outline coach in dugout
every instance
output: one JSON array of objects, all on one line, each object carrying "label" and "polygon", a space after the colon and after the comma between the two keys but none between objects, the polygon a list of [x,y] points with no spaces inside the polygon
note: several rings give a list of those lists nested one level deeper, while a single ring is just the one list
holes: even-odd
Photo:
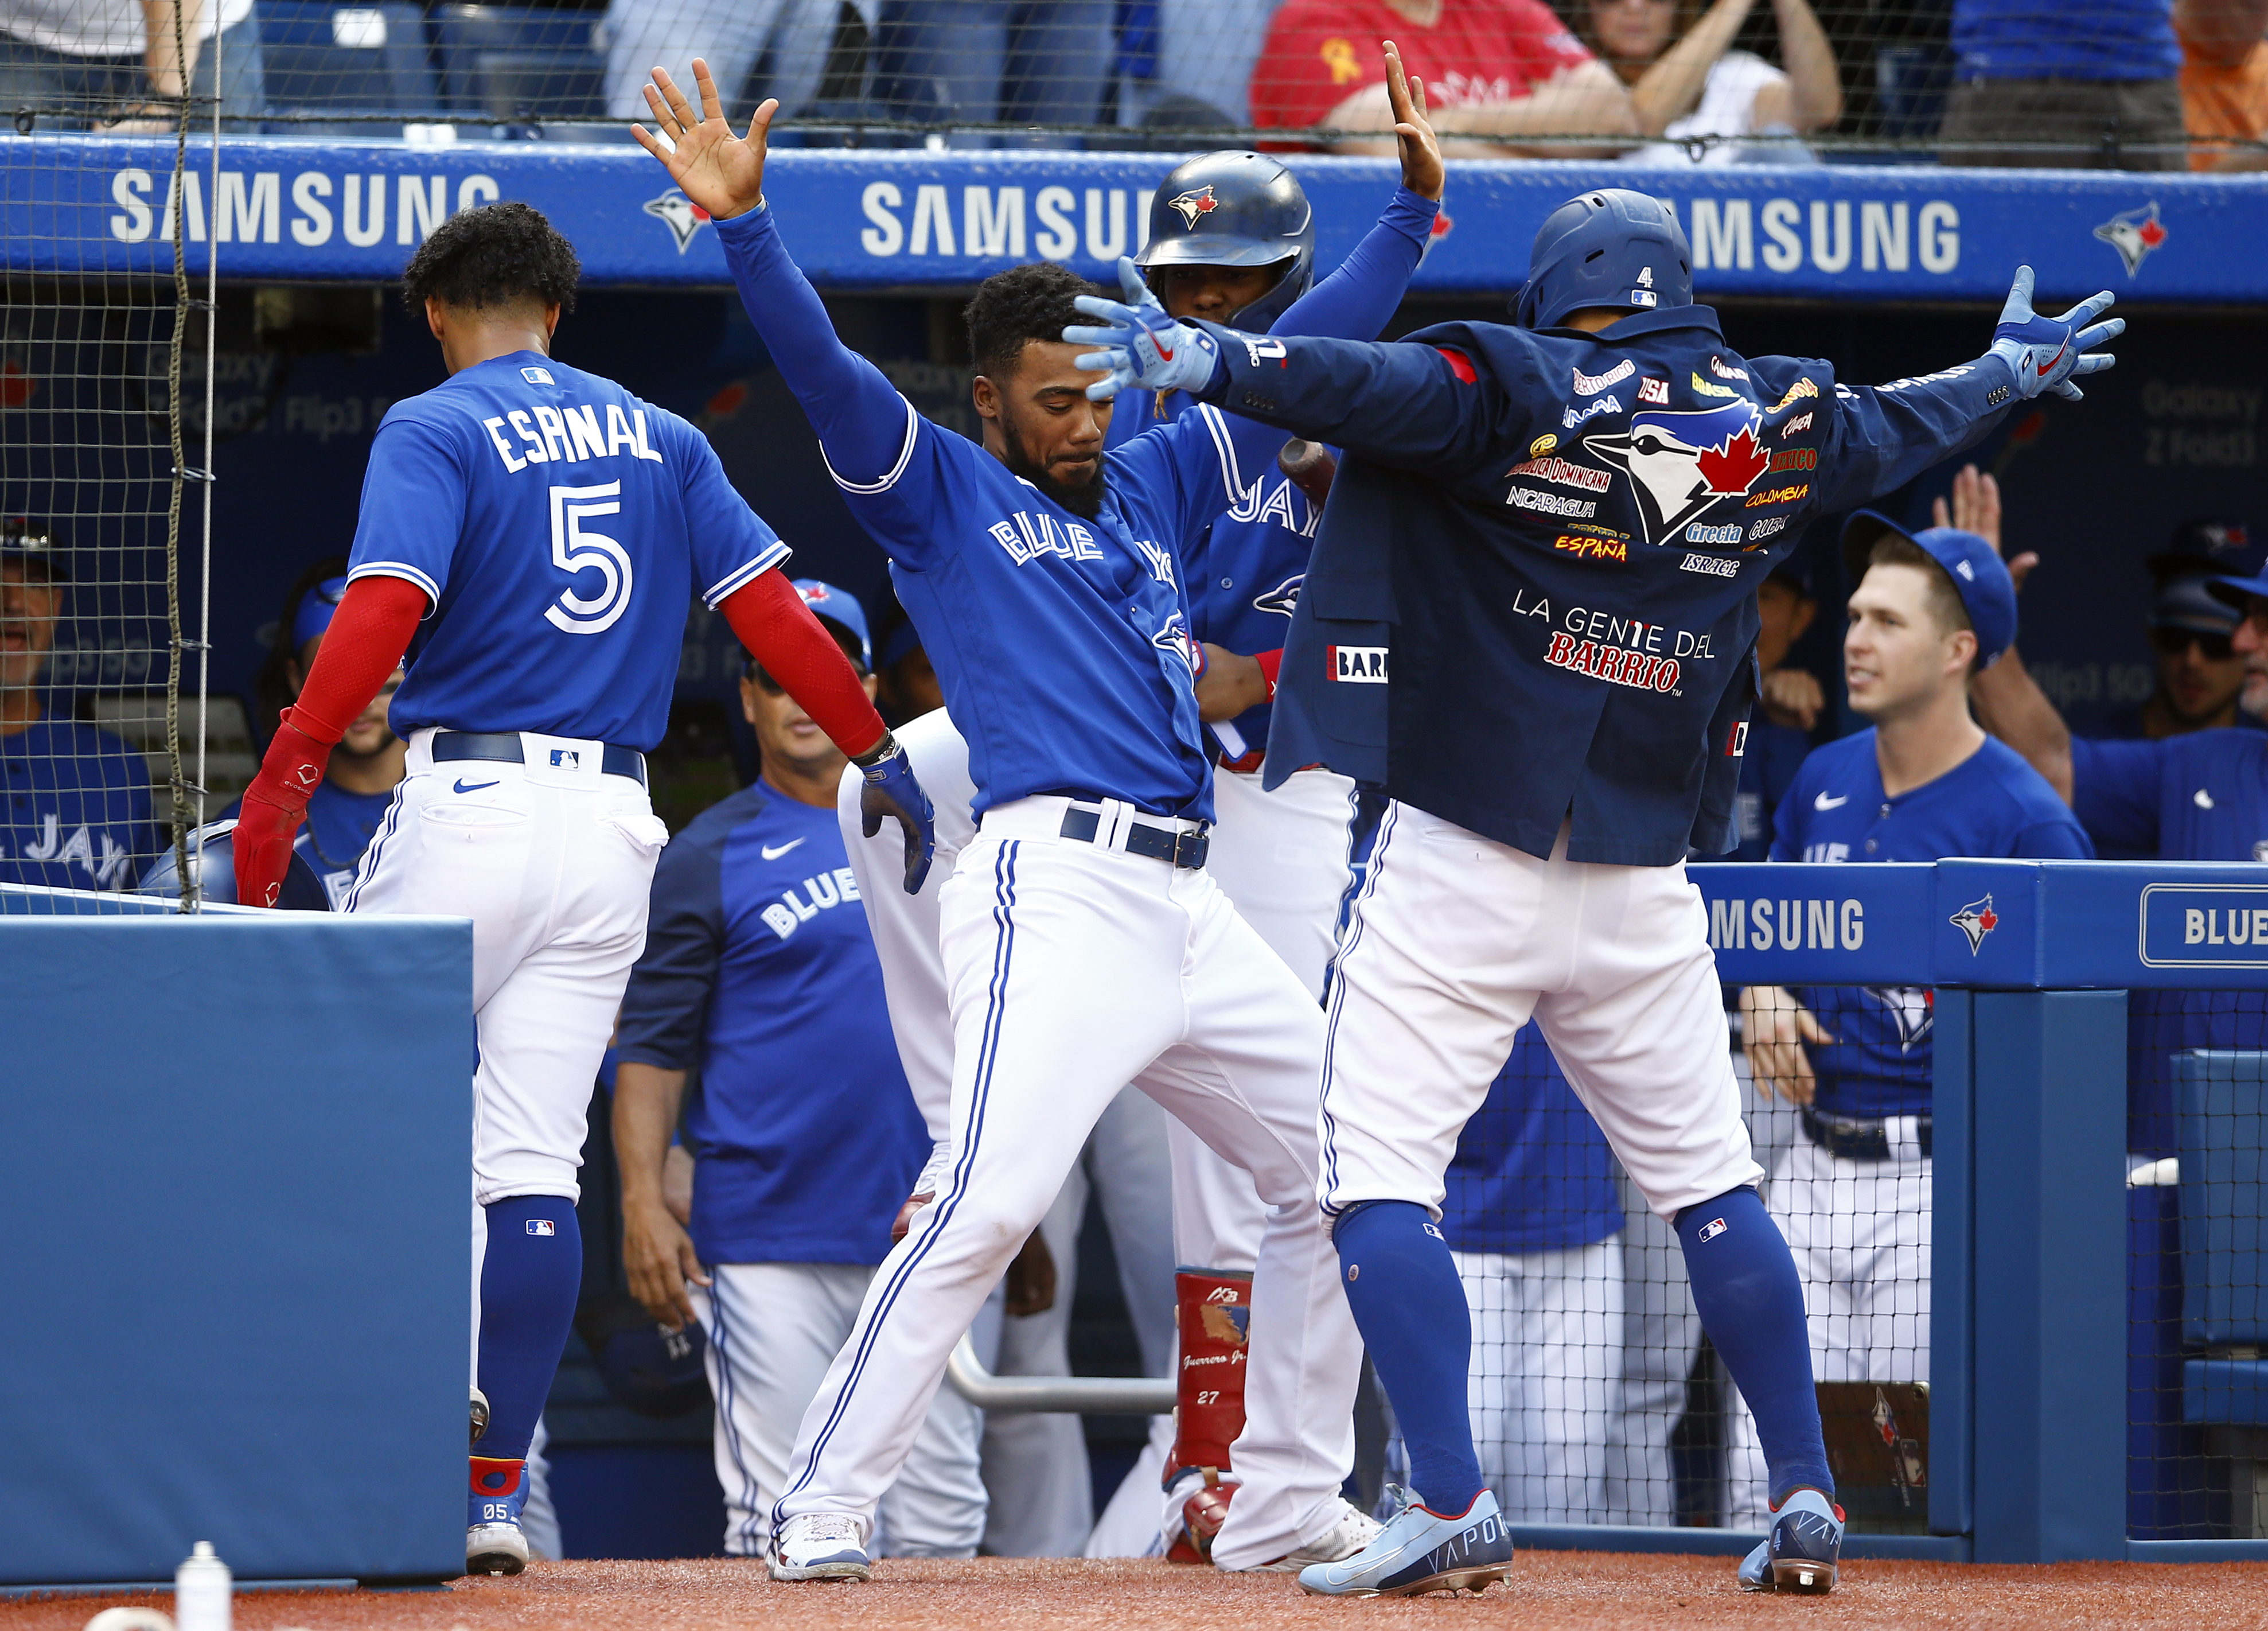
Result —
[{"label": "coach in dugout", "polygon": [[[759,747],[759,780],[696,818],[664,851],[655,873],[645,948],[631,973],[621,1011],[613,1126],[622,1184],[625,1267],[632,1290],[664,1326],[702,1325],[715,1401],[715,1467],[725,1494],[727,1554],[762,1556],[799,1421],[853,1323],[871,1275],[891,1248],[891,1224],[931,1148],[893,1042],[878,960],[834,809],[845,757],[774,679],[751,661],[739,692]],[[877,1549],[898,1556],[971,1557],[985,1529],[986,1501],[978,1470],[978,1413],[941,1388],[907,1465],[880,1505]],[[874,690],[864,609],[842,589],[804,579],[794,586]],[[696,1162],[689,1236],[664,1201],[663,1168],[689,1078],[699,1081],[684,1126]]]},{"label": "coach in dugout", "polygon": [[18,519],[0,523],[0,882],[79,889],[120,890],[130,888],[159,842],[152,824],[150,777],[146,763],[115,735],[48,712],[43,687],[66,596],[69,574],[57,545],[47,528]]},{"label": "coach in dugout", "polygon": [[[1873,726],[1810,753],[1776,814],[1773,862],[1932,861],[1947,858],[2088,859],[2094,850],[2054,789],[2006,745],[1987,736],[1969,713],[1969,681],[2007,652],[2017,629],[2014,585],[1991,541],[1949,527],[1909,534],[1881,516],[1859,511],[1844,528],[1845,569],[1859,584],[1850,598],[1844,665],[1851,706]],[[1930,1349],[1932,993],[1928,987],[1749,987],[1742,993],[1743,1044],[1757,1084],[1800,1106],[1803,1136],[1779,1159],[1768,1198],[1802,1276],[1817,1380],[1927,1383]],[[1746,1404],[1734,1412],[1727,1439],[1728,1524],[1760,1530],[1769,1523],[1764,1467]]]}]

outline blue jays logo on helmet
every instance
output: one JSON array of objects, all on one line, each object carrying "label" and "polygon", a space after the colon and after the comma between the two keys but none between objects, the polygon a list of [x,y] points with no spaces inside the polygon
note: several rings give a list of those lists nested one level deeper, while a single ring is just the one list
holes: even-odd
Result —
[{"label": "blue jays logo on helmet", "polygon": [[1586,437],[1585,450],[1627,474],[1642,512],[1650,543],[1663,544],[1720,501],[1746,495],[1771,464],[1770,453],[1761,446],[1759,412],[1754,402],[1742,399],[1698,411],[1643,410],[1632,416],[1627,431]]},{"label": "blue jays logo on helmet", "polygon": [[1273,589],[1256,597],[1252,602],[1256,609],[1291,616],[1295,612],[1304,579],[1304,572],[1288,578]]},{"label": "blue jays logo on helmet", "polygon": [[1203,187],[1181,193],[1167,201],[1168,207],[1180,213],[1188,225],[1194,229],[1202,215],[1210,213],[1219,208],[1212,184],[1208,183]]}]

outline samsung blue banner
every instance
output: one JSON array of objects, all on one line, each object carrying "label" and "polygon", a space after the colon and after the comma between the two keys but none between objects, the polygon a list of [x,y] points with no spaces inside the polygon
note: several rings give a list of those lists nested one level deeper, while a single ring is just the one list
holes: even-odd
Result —
[{"label": "samsung blue banner", "polygon": [[1953,861],[1908,865],[1697,864],[1689,870],[1708,906],[1711,943],[1722,978],[1732,984],[1918,985],[2006,990],[2268,989],[2268,869],[2245,863]]},{"label": "samsung blue banner", "polygon": [[[1654,168],[1567,163],[1460,162],[1416,288],[1436,293],[1509,291],[1522,280],[1533,232],[1552,207],[1588,185],[1639,186],[1671,202],[1688,231],[1699,295],[1998,302],[2020,262],[2034,264],[2047,299],[2112,287],[2123,299],[2221,303],[2259,299],[2268,284],[2268,181],[2259,177],[1859,166]],[[47,135],[14,141],[0,178],[0,263],[13,271],[170,274],[169,220],[181,217],[191,270],[217,252],[224,277],[389,280],[432,227],[457,210],[504,197],[534,203],[575,241],[591,285],[718,286],[729,282],[713,231],[653,160],[638,148],[520,142],[441,145],[254,137],[224,139],[216,171],[210,139],[189,143],[188,175],[173,198],[172,142]],[[788,149],[771,156],[766,188],[794,254],[819,285],[850,291],[964,285],[1029,258],[1058,259],[1094,277],[1143,243],[1152,197],[1173,155]],[[1315,205],[1323,264],[1343,258],[1388,199],[1396,172],[1388,160],[1289,155]]]}]

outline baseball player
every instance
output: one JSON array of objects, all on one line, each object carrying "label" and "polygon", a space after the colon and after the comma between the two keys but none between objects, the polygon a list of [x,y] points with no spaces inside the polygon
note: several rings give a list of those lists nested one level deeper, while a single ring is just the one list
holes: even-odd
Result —
[{"label": "baseball player", "polygon": [[[2015,592],[2006,566],[1986,539],[1948,527],[1909,534],[1881,516],[1860,511],[1844,528],[1844,551],[1853,590],[1843,654],[1850,705],[1873,726],[1811,753],[1777,812],[1772,860],[1822,863],[1934,860],[1945,858],[2093,859],[2092,845],[2053,789],[2007,746],[1985,735],[1969,712],[1969,678],[2002,656],[2016,633]],[[1814,1376],[1823,1381],[1928,1382],[1930,1342],[1932,994],[1928,987],[1748,987],[1742,993],[1742,1042],[1756,1083],[1800,1107],[1802,1137],[1782,1155],[1770,1184],[1770,1211],[1789,1242],[1808,1303]],[[1766,1498],[1749,1413],[1734,1410],[1727,1437],[1730,1525],[1762,1526]]]},{"label": "baseball player", "polygon": [[700,114],[659,69],[648,100],[662,134],[638,136],[715,222],[752,321],[816,427],[830,470],[863,524],[881,544],[968,749],[978,828],[939,893],[939,939],[954,1024],[950,1145],[932,1194],[873,1284],[854,1332],[806,1418],[788,1489],[776,1509],[771,1568],[778,1579],[865,1578],[874,1500],[894,1475],[948,1352],[1012,1252],[1052,1201],[1104,1106],[1130,1081],[1252,1176],[1272,1212],[1256,1263],[1250,1307],[1251,1406],[1237,1450],[1241,1490],[1213,1551],[1224,1568],[1292,1567],[1357,1550],[1371,1525],[1336,1494],[1352,1457],[1353,1347],[1314,1192],[1313,1066],[1321,1056],[1321,1015],[1300,981],[1239,917],[1204,869],[1211,779],[1193,690],[1197,658],[1178,574],[1180,550],[1233,499],[1224,423],[1215,411],[1189,413],[1105,455],[1104,425],[1059,335],[1085,283],[1060,267],[1024,266],[986,281],[968,310],[983,446],[931,424],[833,334],[823,307],[787,255],[761,189],[768,102],[740,140],[726,128],[705,65],[696,64]]},{"label": "baseball player", "polygon": [[1646,195],[1602,188],[1561,205],[1540,230],[1513,326],[1443,324],[1393,344],[1255,336],[1090,297],[1080,308],[1101,321],[1070,329],[1102,396],[1128,383],[1176,389],[1346,450],[1285,651],[1266,779],[1320,760],[1383,794],[1373,852],[1336,959],[1322,1085],[1323,1199],[1357,1320],[1409,1445],[1415,1493],[1362,1554],[1303,1570],[1302,1583],[1326,1595],[1478,1587],[1508,1574],[1512,1544],[1475,1459],[1463,1399],[1470,1318],[1437,1216],[1454,1140],[1530,1016],[1658,1214],[1677,1221],[1697,1310],[1757,1418],[1779,1517],[1740,1573],[1756,1589],[1831,1590],[1842,1531],[1820,1435],[1799,1278],[1757,1193],[1699,897],[1682,870],[1688,851],[1727,848],[1741,741],[1755,692],[1756,587],[1809,518],[1894,488],[1989,430],[2008,403],[2109,365],[2105,292],[2057,321],[2033,315],[2030,269],[2021,269],[1988,352],[1971,362],[1879,388],[1843,386],[1823,361],[1737,356],[1691,296],[1689,249],[1673,216]]},{"label": "baseball player", "polygon": [[0,882],[74,889],[131,889],[161,840],[152,823],[150,774],[145,762],[116,736],[48,712],[42,689],[67,594],[69,572],[51,533],[42,526],[14,519],[0,524]]},{"label": "baseball player", "polygon": [[712,450],[691,426],[607,380],[551,359],[551,338],[578,277],[574,251],[534,209],[510,202],[458,213],[430,236],[404,269],[404,299],[425,314],[451,378],[391,408],[374,439],[346,590],[298,700],[280,721],[233,834],[239,900],[271,904],[295,834],[336,743],[409,653],[390,718],[408,743],[407,772],[345,903],[348,911],[470,916],[478,1053],[473,1089],[476,1385],[490,1413],[472,1469],[467,1571],[514,1574],[524,1565],[522,1463],[576,1304],[581,1253],[573,1207],[590,1089],[644,932],[652,868],[667,834],[648,803],[643,756],[663,735],[687,603],[697,591],[831,739],[868,772],[871,822],[891,814],[906,830],[909,881],[917,882],[927,838],[926,801],[846,658],[778,568],[789,551],[727,483]]},{"label": "baseball player", "polygon": [[[674,840],[656,867],[646,948],[631,972],[619,1022],[614,1133],[622,1177],[625,1267],[632,1289],[666,1326],[701,1325],[714,1399],[716,1472],[725,1492],[727,1554],[762,1555],[770,1505],[782,1489],[795,1427],[847,1332],[868,1279],[888,1249],[890,1222],[930,1148],[883,1020],[880,976],[833,808],[844,756],[775,678],[752,661],[739,690],[759,748],[759,781],[707,810]],[[880,1546],[901,1556],[974,1556],[987,1510],[977,1468],[978,1413],[954,1395],[939,1392],[901,1478],[882,1503]],[[697,1159],[689,1234],[666,1206],[661,1174],[690,1071],[700,1075],[686,1131]],[[849,594],[813,579],[794,586],[865,675],[872,657],[862,607]]]},{"label": "baseball player", "polygon": [[1756,862],[1768,859],[1772,837],[1771,818],[1810,749],[1809,734],[1825,706],[1825,699],[1816,677],[1806,669],[1786,666],[1787,653],[1814,623],[1818,608],[1802,565],[1792,556],[1778,562],[1757,587],[1759,625],[1756,656],[1762,690],[1744,745],[1735,797],[1735,846],[1723,860]]},{"label": "baseball player", "polygon": [[1440,1223],[1474,1320],[1468,1402],[1480,1470],[1506,1517],[1519,1523],[1600,1522],[1614,1404],[1620,1389],[1624,1302],[1624,1214],[1610,1148],[1531,1020],[1516,1033],[1512,1052],[1459,1137],[1446,1173]]},{"label": "baseball player", "polygon": [[[387,713],[401,675],[397,669],[348,729],[331,755],[323,780],[309,798],[304,823],[293,846],[321,881],[333,910],[340,910],[356,879],[361,859],[391,805],[393,793],[405,774],[407,746],[390,728]],[[298,596],[277,629],[275,664],[287,692],[296,698],[348,587],[344,572],[323,576]],[[234,801],[222,813],[224,818],[237,816],[239,806]]]}]

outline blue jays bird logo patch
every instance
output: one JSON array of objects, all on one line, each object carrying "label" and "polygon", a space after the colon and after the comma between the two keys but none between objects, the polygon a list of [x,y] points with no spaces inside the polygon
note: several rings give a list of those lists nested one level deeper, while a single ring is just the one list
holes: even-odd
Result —
[{"label": "blue jays bird logo patch", "polygon": [[1744,398],[1706,410],[1682,412],[1642,410],[1632,416],[1628,432],[1587,436],[1584,447],[1602,460],[1624,470],[1630,477],[1652,543],[1660,546],[1722,500],[1745,496],[1770,467],[1771,456],[1760,445],[1760,416],[1755,403]]}]

